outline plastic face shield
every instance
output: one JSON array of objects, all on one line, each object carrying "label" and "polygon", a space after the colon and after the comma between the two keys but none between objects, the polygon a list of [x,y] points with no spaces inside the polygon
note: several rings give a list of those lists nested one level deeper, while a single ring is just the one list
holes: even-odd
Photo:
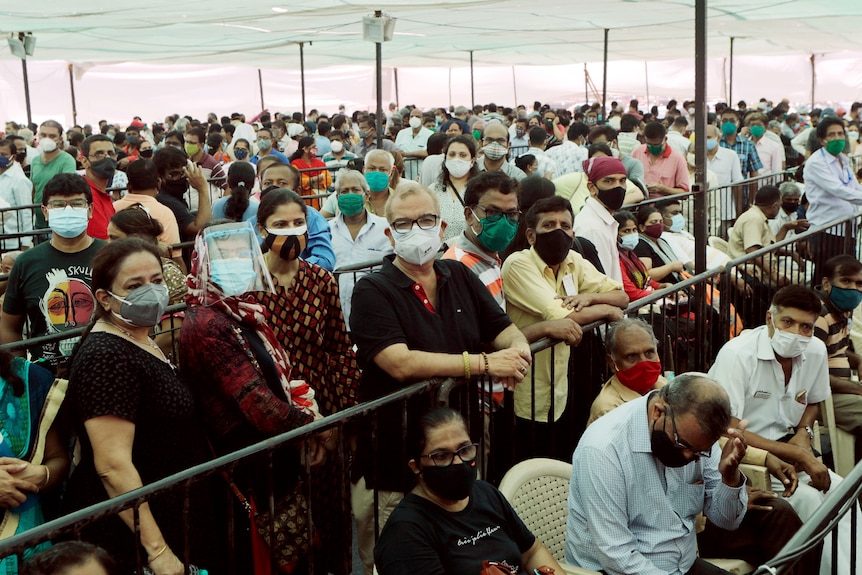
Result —
[{"label": "plastic face shield", "polygon": [[196,245],[198,258],[197,269],[198,285],[205,289],[207,295],[205,305],[209,305],[220,299],[236,296],[249,292],[273,291],[271,276],[265,264],[258,240],[250,222],[241,222],[216,225],[204,229],[199,236]]}]

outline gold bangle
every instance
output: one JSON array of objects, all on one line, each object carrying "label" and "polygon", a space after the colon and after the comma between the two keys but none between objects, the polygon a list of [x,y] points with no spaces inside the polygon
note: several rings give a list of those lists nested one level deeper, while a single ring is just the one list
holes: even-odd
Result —
[{"label": "gold bangle", "polygon": [[462,355],[464,363],[464,375],[465,379],[470,379],[471,375],[470,360],[468,351],[464,351]]},{"label": "gold bangle", "polygon": [[154,561],[165,552],[168,548],[168,544],[166,542],[163,547],[152,556],[152,558],[148,558],[148,565],[152,563]]},{"label": "gold bangle", "polygon": [[481,352],[481,355],[484,362],[484,373],[485,375],[489,374],[489,362],[487,354],[485,352]]},{"label": "gold bangle", "polygon": [[47,486],[50,480],[50,469],[47,465],[43,465],[44,468],[45,466],[46,472],[46,477],[43,483],[38,486],[38,487],[42,488]]}]

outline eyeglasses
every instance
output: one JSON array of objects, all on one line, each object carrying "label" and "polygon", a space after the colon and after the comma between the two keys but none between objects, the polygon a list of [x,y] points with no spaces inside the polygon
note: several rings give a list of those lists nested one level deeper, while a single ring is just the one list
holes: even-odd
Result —
[{"label": "eyeglasses", "polygon": [[478,443],[472,443],[462,447],[455,451],[447,451],[443,450],[430,453],[422,456],[431,459],[435,466],[440,467],[446,467],[452,464],[456,454],[463,463],[470,463],[476,459],[478,452]]},{"label": "eyeglasses", "polygon": [[73,208],[87,208],[89,204],[86,199],[75,199],[66,201],[64,200],[51,200],[47,202],[48,209],[63,209],[69,206]]},{"label": "eyeglasses", "polygon": [[520,210],[505,211],[505,212],[490,208],[486,208],[480,205],[474,206],[483,210],[485,214],[485,218],[490,222],[498,222],[504,215],[510,222],[518,222],[519,218],[522,213]]},{"label": "eyeglasses", "polygon": [[675,423],[675,420],[672,409],[668,403],[668,408],[670,412],[675,446],[677,449],[684,450],[688,450],[694,453],[696,458],[708,458],[711,454],[711,449],[704,451],[699,451],[694,448],[684,440],[679,437]]},{"label": "eyeglasses", "polygon": [[112,150],[110,151],[98,151],[91,154],[87,157],[94,158],[98,160],[103,159],[107,157],[116,158],[117,156],[117,152]]},{"label": "eyeglasses", "polygon": [[437,227],[439,216],[435,214],[425,214],[416,219],[410,219],[404,218],[398,219],[390,223],[390,227],[396,232],[400,233],[404,233],[408,232],[412,229],[414,224],[418,225],[421,230],[431,230]]}]

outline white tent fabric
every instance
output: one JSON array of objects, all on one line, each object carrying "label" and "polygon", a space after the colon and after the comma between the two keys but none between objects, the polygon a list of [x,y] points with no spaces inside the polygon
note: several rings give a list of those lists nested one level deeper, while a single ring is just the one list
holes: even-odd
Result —
[{"label": "white tent fabric", "polygon": [[[552,0],[414,0],[409,3],[382,0],[376,4],[355,4],[346,0],[232,1],[224,0],[152,0],[133,4],[101,0],[46,0],[36,3],[5,3],[0,10],[0,33],[32,32],[36,39],[35,55],[28,59],[34,120],[49,117],[72,119],[67,63],[74,64],[79,118],[82,122],[103,118],[126,123],[131,112],[159,120],[167,113],[256,112],[260,106],[257,71],[261,67],[266,108],[273,110],[300,109],[299,42],[304,42],[308,106],[332,111],[341,102],[351,109],[374,107],[374,43],[363,41],[361,19],[379,8],[397,19],[394,39],[383,44],[384,101],[396,100],[394,71],[397,67],[399,103],[426,106],[470,103],[469,51],[473,51],[476,101],[514,104],[536,100],[572,103],[598,99],[584,90],[584,62],[597,89],[602,90],[603,29],[609,28],[608,99],[634,97],[655,100],[693,96],[694,0],[603,0],[599,2]],[[709,98],[726,99],[730,37],[735,37],[733,99],[782,98],[811,103],[811,54],[815,55],[817,82],[814,101],[844,103],[862,99],[859,26],[862,4],[859,0],[794,0],[777,4],[760,0],[718,0],[708,3]],[[21,62],[0,43],[0,118],[25,118]]]}]

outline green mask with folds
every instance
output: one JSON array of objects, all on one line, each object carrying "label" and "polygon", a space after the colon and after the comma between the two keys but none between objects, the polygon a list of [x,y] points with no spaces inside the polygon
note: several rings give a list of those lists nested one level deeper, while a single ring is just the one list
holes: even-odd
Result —
[{"label": "green mask with folds", "polygon": [[664,144],[655,145],[651,145],[647,144],[647,148],[650,155],[658,156],[662,154],[664,150]]},{"label": "green mask with folds", "polygon": [[751,135],[756,138],[759,138],[763,136],[765,132],[765,127],[761,126],[751,126],[750,129]]},{"label": "green mask with folds", "polygon": [[477,238],[482,245],[488,250],[492,252],[499,252],[506,248],[514,238],[518,225],[518,221],[513,221],[500,213],[499,218],[492,220],[486,217],[479,220],[482,227],[481,232],[477,234]]},{"label": "green mask with folds", "polygon": [[836,156],[844,151],[845,145],[845,139],[837,139],[827,142],[825,147],[828,153]]}]

